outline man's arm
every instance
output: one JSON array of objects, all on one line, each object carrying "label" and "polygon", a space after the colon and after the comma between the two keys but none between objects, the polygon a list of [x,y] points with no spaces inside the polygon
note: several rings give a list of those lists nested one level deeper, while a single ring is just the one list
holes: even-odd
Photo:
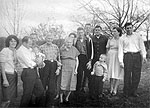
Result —
[{"label": "man's arm", "polygon": [[94,54],[93,42],[91,38],[90,37],[90,41],[91,53],[91,58],[90,58],[92,61]]},{"label": "man's arm", "polygon": [[146,62],[147,61],[146,58],[146,54],[147,54],[144,43],[143,39],[142,39],[140,35],[139,38],[140,36],[139,40],[140,44],[141,54],[143,58],[143,61]]},{"label": "man's arm", "polygon": [[121,67],[124,67],[123,58],[124,54],[123,49],[123,39],[121,37],[119,40],[118,53],[119,62]]},{"label": "man's arm", "polygon": [[94,75],[95,74],[96,64],[98,62],[96,62],[93,67],[93,69],[91,73],[91,75]]},{"label": "man's arm", "polygon": [[103,66],[104,70],[103,75],[104,75],[103,82],[106,81],[108,74],[107,65],[105,65]]},{"label": "man's arm", "polygon": [[87,65],[87,69],[91,69],[92,66],[91,65],[92,59],[93,61],[94,52],[93,43],[91,38],[89,38],[90,42],[90,46],[91,52],[90,50],[91,53],[89,62],[85,65]]},{"label": "man's arm", "polygon": [[5,62],[8,62],[6,61],[7,55],[8,53],[6,49],[4,48],[0,53],[0,58],[1,62],[0,60],[1,70],[2,74],[3,84],[4,87],[8,87],[9,85],[8,79],[7,79],[5,71]]},{"label": "man's arm", "polygon": [[57,48],[57,66],[56,75],[59,75],[61,67],[62,63],[61,65],[60,55],[60,51],[58,47]]},{"label": "man's arm", "polygon": [[36,66],[36,63],[35,62],[30,60],[28,56],[30,56],[25,54],[27,53],[22,52],[24,51],[18,50],[17,53],[18,59],[20,63],[22,63],[27,67],[34,68],[32,67]]},{"label": "man's arm", "polygon": [[77,74],[77,71],[79,63],[78,57],[76,57],[76,62],[75,73],[73,74]]}]

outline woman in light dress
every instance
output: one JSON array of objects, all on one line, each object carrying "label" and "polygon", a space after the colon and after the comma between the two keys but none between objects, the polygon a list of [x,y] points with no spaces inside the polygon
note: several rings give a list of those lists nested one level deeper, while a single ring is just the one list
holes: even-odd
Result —
[{"label": "woman in light dress", "polygon": [[118,81],[123,79],[123,73],[122,69],[123,70],[120,66],[118,56],[118,46],[119,38],[122,34],[122,32],[121,28],[117,27],[114,27],[113,30],[113,38],[109,39],[106,47],[108,50],[108,62],[107,60],[108,64],[108,77],[110,80],[110,91],[111,95],[116,95],[119,83],[120,82]]}]

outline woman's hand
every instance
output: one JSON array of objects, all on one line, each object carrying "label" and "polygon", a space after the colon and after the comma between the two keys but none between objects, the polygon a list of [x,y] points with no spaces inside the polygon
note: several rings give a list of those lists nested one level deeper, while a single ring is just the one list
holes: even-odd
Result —
[{"label": "woman's hand", "polygon": [[91,65],[91,61],[90,61],[86,64],[87,68],[88,69],[90,70],[92,66]]},{"label": "woman's hand", "polygon": [[9,84],[8,80],[4,80],[3,82],[3,86],[6,87],[10,86],[9,85]]},{"label": "woman's hand", "polygon": [[92,70],[91,75],[94,75],[94,71],[93,72]]},{"label": "woman's hand", "polygon": [[60,71],[60,69],[57,69],[55,73],[57,74],[55,75],[59,75]]},{"label": "woman's hand", "polygon": [[57,67],[62,66],[61,62],[57,61],[57,66],[59,66]]},{"label": "woman's hand", "polygon": [[120,65],[121,68],[124,68],[124,63],[121,62]]},{"label": "woman's hand", "polygon": [[74,75],[77,75],[77,70],[75,70]]}]

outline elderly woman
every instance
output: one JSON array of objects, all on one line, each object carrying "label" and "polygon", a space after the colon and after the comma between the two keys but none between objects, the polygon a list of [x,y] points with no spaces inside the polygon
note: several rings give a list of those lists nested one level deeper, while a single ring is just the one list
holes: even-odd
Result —
[{"label": "elderly woman", "polygon": [[61,87],[60,100],[62,104],[63,100],[63,95],[66,91],[66,96],[65,101],[70,101],[68,100],[70,95],[71,91],[75,91],[76,89],[77,77],[76,73],[77,75],[78,59],[79,52],[73,45],[73,39],[69,37],[67,39],[66,37],[65,44],[61,47],[60,51],[60,55],[62,64],[61,79],[61,84],[60,89]]},{"label": "elderly woman", "polygon": [[70,33],[68,37],[69,37],[73,39],[73,46],[77,45],[76,44],[77,39],[77,35],[74,33]]},{"label": "elderly woman", "polygon": [[17,96],[17,79],[16,66],[17,62],[16,49],[17,45],[18,47],[19,42],[18,38],[14,35],[9,35],[11,36],[8,36],[5,42],[6,48],[3,48],[1,52],[0,53],[0,60],[2,71],[2,87],[3,101],[2,106],[4,107],[8,107],[9,104],[11,100]]}]

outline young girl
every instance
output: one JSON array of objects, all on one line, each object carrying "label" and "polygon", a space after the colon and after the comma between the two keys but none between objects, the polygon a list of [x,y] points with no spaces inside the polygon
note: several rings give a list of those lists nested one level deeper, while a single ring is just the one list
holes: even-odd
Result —
[{"label": "young girl", "polygon": [[96,62],[93,67],[93,72],[92,70],[91,75],[94,75],[94,84],[95,96],[93,97],[97,98],[102,97],[103,87],[103,82],[106,80],[107,76],[107,68],[106,59],[106,55],[105,54],[101,54],[99,58],[99,61]]}]

